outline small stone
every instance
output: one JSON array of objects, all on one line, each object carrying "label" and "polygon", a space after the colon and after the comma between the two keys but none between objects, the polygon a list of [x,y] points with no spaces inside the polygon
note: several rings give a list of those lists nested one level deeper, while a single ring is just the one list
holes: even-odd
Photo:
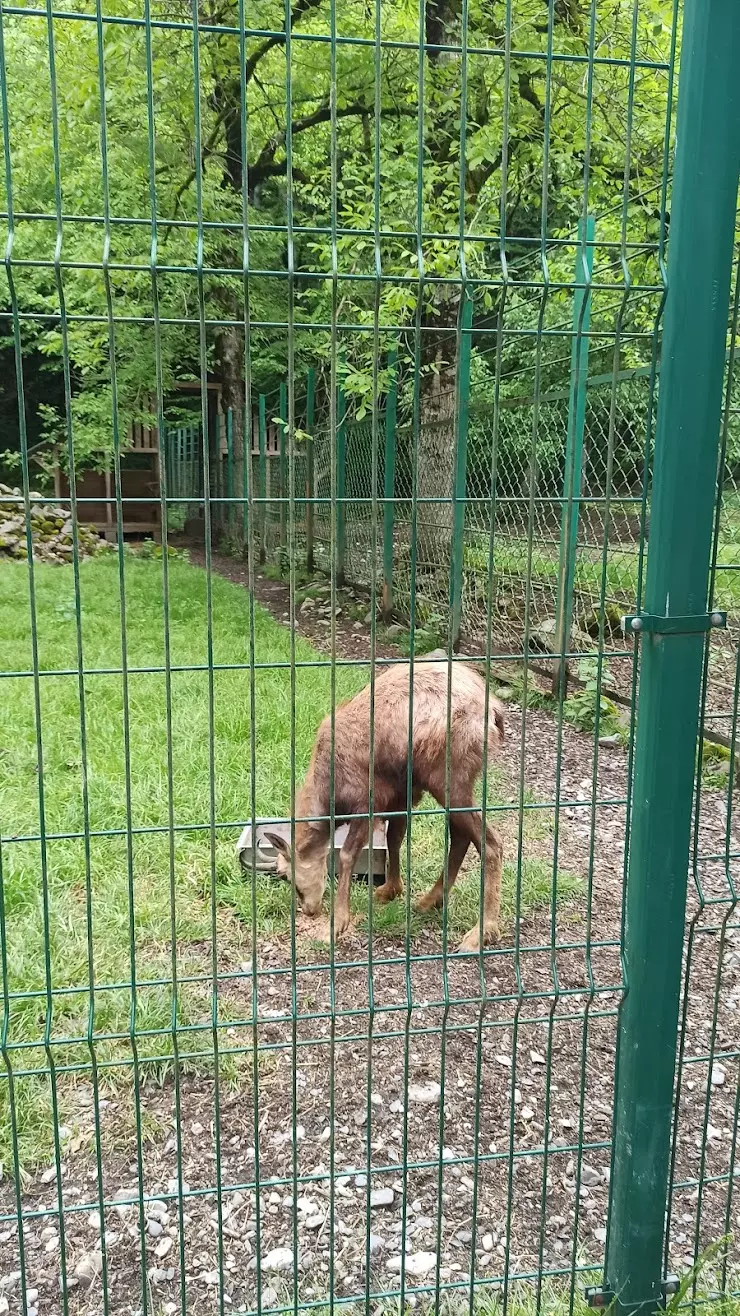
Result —
[{"label": "small stone", "polygon": [[468,1243],[472,1241],[472,1231],[465,1229],[461,1229],[456,1232],[455,1237],[457,1240],[463,1243]]},{"label": "small stone", "polygon": [[324,1222],[325,1217],[320,1212],[307,1217],[304,1221],[305,1227],[310,1230],[319,1229]]},{"label": "small stone", "polygon": [[26,1293],[26,1301],[29,1306],[37,1304],[38,1294],[38,1288],[27,1288]]},{"label": "small stone", "polygon": [[173,1240],[169,1237],[162,1237],[154,1249],[155,1256],[160,1260],[165,1258],[173,1247]]},{"label": "small stone", "polygon": [[535,1111],[531,1106],[523,1105],[520,1114],[523,1121],[528,1122],[534,1118]]},{"label": "small stone", "polygon": [[711,1084],[714,1086],[723,1086],[726,1079],[726,1072],[722,1065],[714,1064],[711,1073]]},{"label": "small stone", "polygon": [[356,1188],[365,1188],[367,1185],[367,1176],[364,1174],[357,1174],[354,1180]]},{"label": "small stone", "polygon": [[482,1239],[482,1247],[485,1252],[492,1252],[494,1247],[494,1240],[491,1233],[486,1233]]},{"label": "small stone", "polygon": [[602,747],[617,747],[621,742],[620,734],[610,734],[601,736],[600,735],[598,743]]},{"label": "small stone", "polygon": [[9,1311],[9,1304],[8,1300],[4,1295],[0,1295],[0,1316],[6,1316]]},{"label": "small stone", "polygon": [[409,1100],[414,1103],[427,1105],[436,1104],[439,1100],[441,1092],[441,1087],[439,1083],[432,1081],[421,1085],[410,1085],[408,1092]]},{"label": "small stone", "polygon": [[594,1237],[598,1242],[602,1244],[606,1242],[607,1232],[606,1228],[602,1227],[599,1227],[594,1229],[593,1233]]},{"label": "small stone", "polygon": [[272,1308],[277,1306],[279,1301],[276,1291],[270,1286],[266,1286],[261,1290],[262,1308]]},{"label": "small stone", "polygon": [[534,1050],[530,1050],[530,1058],[532,1063],[538,1065],[544,1065],[546,1062],[545,1056]]},{"label": "small stone", "polygon": [[[131,1199],[135,1194],[135,1189],[121,1188],[114,1195],[114,1206],[120,1217],[123,1218],[133,1209],[133,1203]],[[93,1212],[87,1219],[92,1225],[93,1217],[97,1217],[97,1223],[93,1227],[100,1229],[100,1218],[98,1212]]]},{"label": "small stone", "polygon": [[379,1207],[392,1205],[394,1201],[394,1191],[390,1188],[378,1188],[372,1190],[370,1194],[370,1207]]},{"label": "small stone", "polygon": [[47,1185],[53,1182],[56,1178],[56,1167],[49,1167],[40,1175],[40,1180],[43,1185]]},{"label": "small stone", "polygon": [[153,1287],[158,1287],[174,1279],[175,1271],[172,1267],[168,1268],[152,1267],[147,1272],[148,1278]]},{"label": "small stone", "polygon": [[588,1164],[584,1163],[581,1170],[581,1183],[589,1187],[596,1186],[602,1182],[601,1172]]},{"label": "small stone", "polygon": [[199,1278],[209,1287],[218,1287],[220,1283],[220,1275],[218,1270],[214,1270],[210,1271],[202,1272]]},{"label": "small stone", "polygon": [[53,1226],[46,1226],[41,1232],[40,1237],[42,1242],[48,1242],[57,1237],[57,1229]]},{"label": "small stone", "polygon": [[366,1124],[368,1116],[366,1109],[359,1109],[353,1112],[353,1122],[357,1127],[361,1127]]},{"label": "small stone", "polygon": [[158,1219],[147,1217],[147,1233],[152,1238],[157,1238],[163,1233],[163,1225]]},{"label": "small stone", "polygon": [[398,637],[404,633],[404,627],[397,623],[393,623],[386,628],[386,634],[388,638],[394,638]]},{"label": "small stone", "polygon": [[284,1247],[277,1247],[268,1252],[261,1260],[261,1268],[264,1273],[279,1273],[288,1271],[293,1269],[293,1262],[294,1258],[292,1249]]},{"label": "small stone", "polygon": [[[425,1252],[418,1252],[405,1256],[405,1273],[414,1278],[422,1278],[431,1272],[437,1264],[437,1253]],[[386,1264],[388,1270],[394,1273],[400,1273],[402,1266],[402,1260],[401,1256],[390,1257]]]},{"label": "small stone", "polygon": [[353,631],[358,632],[363,631],[363,623],[359,621],[355,621],[353,624]]},{"label": "small stone", "polygon": [[75,1276],[83,1287],[89,1288],[102,1271],[102,1253],[98,1250],[85,1253],[76,1266],[74,1272]]},{"label": "small stone", "polygon": [[12,1291],[19,1283],[21,1279],[21,1271],[17,1270],[8,1273],[7,1275],[0,1278],[0,1289],[7,1291]]},{"label": "small stone", "polygon": [[370,1255],[375,1255],[384,1249],[385,1245],[385,1241],[383,1237],[371,1232],[369,1238],[369,1247]]}]

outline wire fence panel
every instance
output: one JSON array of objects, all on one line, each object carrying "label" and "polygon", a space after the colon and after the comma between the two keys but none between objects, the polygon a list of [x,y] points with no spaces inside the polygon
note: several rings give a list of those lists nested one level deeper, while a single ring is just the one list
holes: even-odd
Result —
[{"label": "wire fence panel", "polygon": [[736,355],[740,287],[737,231],[740,30],[733,0],[499,0],[423,0],[418,7],[323,0],[57,6],[0,6],[2,318],[0,399],[0,1314],[275,1312],[583,1313],[588,1303],[634,1316],[721,1299],[728,1316],[739,1310],[740,936],[735,752],[738,705],[740,410]]}]

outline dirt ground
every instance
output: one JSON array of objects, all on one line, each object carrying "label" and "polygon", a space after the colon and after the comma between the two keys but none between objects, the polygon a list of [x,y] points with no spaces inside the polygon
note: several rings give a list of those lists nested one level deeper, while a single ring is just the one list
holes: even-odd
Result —
[{"label": "dirt ground", "polygon": [[[416,1301],[439,1282],[454,1296],[543,1272],[562,1274],[603,1261],[609,1180],[616,1014],[624,987],[618,950],[622,909],[627,754],[620,745],[600,746],[595,768],[593,742],[545,713],[509,706],[503,794],[514,807],[519,798],[521,753],[528,802],[560,805],[559,823],[548,841],[558,866],[585,879],[585,898],[505,926],[501,944],[483,961],[443,954],[441,929],[431,923],[407,949],[403,937],[369,961],[367,939],[356,934],[330,962],[301,924],[295,964],[288,934],[259,940],[257,970],[222,947],[219,1047],[255,1050],[257,1066],[243,1067],[237,1085],[183,1072],[139,1089],[78,1084],[66,1108],[61,1179],[47,1166],[22,1186],[23,1233],[17,1231],[15,1187],[7,1177],[0,1185],[0,1310],[30,1312],[119,1312],[236,1309],[289,1304],[296,1275],[301,1303],[370,1298],[402,1289]],[[737,886],[740,828],[727,814],[726,793],[709,791],[702,796],[688,916],[685,1011],[670,1219],[670,1269],[683,1274],[708,1243],[740,1230],[740,1164],[736,1160],[740,1018],[740,920],[731,900]],[[369,628],[338,619],[337,653],[367,658]],[[288,609],[285,586],[262,577],[255,595],[282,622]],[[327,652],[327,628],[311,615],[298,618],[298,629],[318,648]],[[214,568],[243,585],[247,566],[216,557]],[[96,1100],[100,1114],[102,1181],[98,1182],[94,1133]],[[139,1162],[136,1141],[136,1101],[144,1134]],[[739,1262],[737,1242],[729,1244],[730,1266]]]}]

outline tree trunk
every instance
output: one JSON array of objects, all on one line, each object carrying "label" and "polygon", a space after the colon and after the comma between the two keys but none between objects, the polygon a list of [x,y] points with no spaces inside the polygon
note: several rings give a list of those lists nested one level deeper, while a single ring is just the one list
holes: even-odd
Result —
[{"label": "tree trunk", "polygon": [[417,562],[421,569],[445,575],[449,573],[452,538],[453,513],[452,502],[456,448],[455,363],[445,359],[443,348],[439,345],[436,350],[436,369],[422,395],[419,440],[417,490],[420,499],[436,499],[441,501],[419,502],[417,514]]},{"label": "tree trunk", "polygon": [[[417,560],[420,567],[448,579],[451,558],[453,514],[452,501],[456,444],[456,366],[454,342],[459,308],[459,294],[450,286],[441,285],[435,289],[434,304],[427,320],[427,333],[422,329],[422,361],[425,366],[434,365],[433,371],[426,374],[422,390],[418,462],[418,492],[420,497],[445,500],[419,504],[417,520]],[[460,56],[443,48],[457,40],[461,11],[460,0],[425,0],[425,34],[431,86],[440,78],[450,100],[450,65],[461,65]],[[448,104],[433,120],[428,138],[431,157],[442,172],[452,164],[452,153],[459,136],[455,108],[450,109]]]},{"label": "tree trunk", "polygon": [[[233,494],[236,499],[242,496],[244,473],[243,462],[249,459],[249,443],[244,443],[245,417],[245,386],[243,372],[244,353],[243,334],[239,327],[233,325],[223,328],[217,335],[215,344],[218,375],[221,385],[222,406],[225,414],[232,412]],[[243,521],[240,506],[231,503],[226,510],[226,515],[221,517],[221,525],[227,528],[232,535],[240,534]],[[246,431],[249,435],[249,423]]]}]

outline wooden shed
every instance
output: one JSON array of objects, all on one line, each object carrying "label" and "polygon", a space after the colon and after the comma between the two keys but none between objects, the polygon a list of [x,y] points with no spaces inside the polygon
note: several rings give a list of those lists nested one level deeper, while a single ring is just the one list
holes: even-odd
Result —
[{"label": "wooden shed", "polygon": [[[161,537],[160,479],[161,471],[161,450],[158,426],[148,426],[135,421],[131,425],[121,453],[121,492],[124,535]],[[116,489],[113,472],[111,468],[101,471],[86,469],[77,474],[76,487],[79,521],[92,525],[108,539],[115,540],[117,533]],[[210,379],[207,384],[209,403],[209,427],[214,434],[220,434],[221,406],[221,385]],[[59,499],[69,498],[69,479],[58,464],[54,469],[55,496]],[[178,393],[200,393],[199,381],[180,381],[175,386]],[[150,411],[156,412],[155,400],[150,399]]]}]

